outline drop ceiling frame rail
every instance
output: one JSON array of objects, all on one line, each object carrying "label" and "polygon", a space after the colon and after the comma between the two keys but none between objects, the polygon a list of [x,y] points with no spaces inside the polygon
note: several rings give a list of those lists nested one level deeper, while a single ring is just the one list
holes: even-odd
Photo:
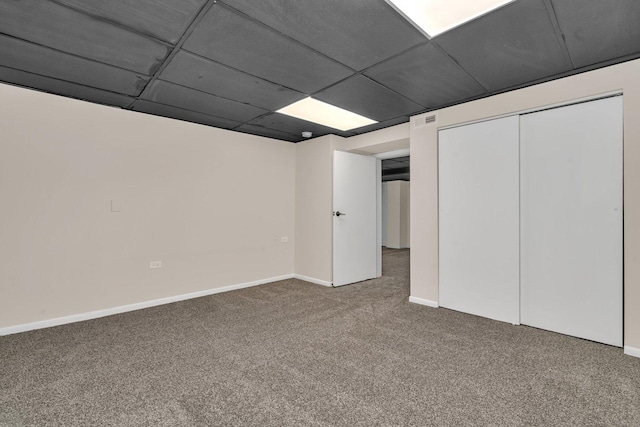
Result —
[{"label": "drop ceiling frame rail", "polygon": [[[144,96],[147,92],[152,83],[156,81],[160,75],[169,64],[173,58],[180,50],[182,46],[191,34],[197,25],[216,2],[215,0],[208,0],[201,8],[182,34],[177,43],[176,43],[160,65],[155,71],[151,78],[141,92],[136,101]],[[127,108],[131,109],[135,101]]]},{"label": "drop ceiling frame rail", "polygon": [[172,44],[167,41],[132,27],[125,25],[114,20],[112,20],[103,16],[97,15],[82,9],[75,7],[71,5],[58,0],[47,0],[50,2],[78,13],[82,14],[98,21],[104,22],[113,26],[115,26],[121,29],[147,38],[171,48]]},{"label": "drop ceiling frame rail", "polygon": [[[627,36],[620,39],[623,47],[609,54],[584,54],[584,45],[577,45],[575,32],[582,27],[582,21],[571,19],[569,13],[579,11],[581,5],[577,3],[564,4],[557,0],[516,0],[502,8],[514,8],[513,13],[498,17],[491,12],[477,19],[485,22],[473,28],[481,32],[461,33],[471,35],[486,33],[488,23],[506,25],[495,29],[513,37],[519,34],[513,25],[509,26],[505,19],[522,17],[515,12],[535,11],[547,34],[546,41],[555,53],[557,62],[562,57],[567,66],[549,69],[551,73],[532,80],[509,80],[512,84],[502,87],[486,76],[486,69],[476,69],[470,61],[470,57],[454,43],[449,33],[458,30],[454,29],[433,37],[429,38],[404,19],[397,20],[390,15],[401,16],[387,1],[380,2],[385,6],[373,15],[378,22],[394,22],[390,28],[404,32],[407,27],[421,34],[397,40],[393,48],[383,49],[368,61],[366,56],[352,60],[348,57],[349,50],[335,48],[304,35],[302,27],[290,31],[269,17],[269,8],[253,14],[250,3],[235,3],[231,0],[201,0],[188,2],[188,6],[178,8],[180,19],[169,30],[159,27],[160,20],[149,25],[139,20],[145,10],[140,6],[131,6],[135,14],[132,20],[124,18],[121,10],[116,11],[111,7],[85,7],[78,1],[44,0],[42,4],[68,11],[59,16],[77,16],[78,22],[90,29],[87,19],[94,21],[98,27],[111,26],[125,37],[158,47],[158,52],[145,60],[144,66],[138,67],[126,61],[109,61],[110,56],[86,55],[86,51],[74,49],[65,50],[65,45],[55,44],[45,45],[46,39],[30,37],[33,33],[15,32],[9,21],[8,26],[0,35],[30,45],[64,64],[65,56],[83,61],[79,66],[91,70],[95,64],[101,75],[114,79],[121,69],[138,77],[137,84],[130,83],[126,86],[107,84],[103,86],[96,80],[79,78],[72,72],[63,72],[61,68],[38,67],[26,56],[20,56],[18,47],[9,51],[9,60],[1,66],[7,83],[14,85],[134,111],[138,101],[172,108],[176,113],[150,112],[146,114],[168,117],[182,117],[178,120],[216,126],[216,118],[241,124],[222,128],[266,136],[270,132],[274,135],[289,135],[299,143],[301,135],[292,133],[296,126],[277,119],[268,120],[277,110],[267,105],[256,105],[246,96],[233,99],[228,91],[225,96],[218,95],[215,90],[210,92],[162,78],[163,73],[181,51],[222,67],[272,85],[303,95],[316,96],[327,90],[326,98],[337,97],[329,90],[343,83],[352,98],[344,98],[344,103],[366,109],[367,97],[387,94],[389,99],[398,101],[397,110],[390,109],[387,113],[398,113],[390,119],[383,109],[379,110],[384,119],[377,119],[381,123],[356,129],[348,133],[340,133],[324,129],[316,135],[331,133],[344,136],[362,134],[407,121],[410,116],[429,112],[542,83],[615,64],[640,58],[640,50],[633,38],[637,32],[632,28],[633,20],[639,10],[635,5],[621,6],[616,16],[624,21]],[[241,69],[191,51],[183,47],[202,20],[212,10],[230,12],[253,27],[262,29],[284,43],[299,46],[301,54],[316,56],[325,63],[338,65],[343,72],[326,81],[323,87],[308,87],[309,93],[290,87],[286,78],[281,83],[254,74],[255,69],[241,65]],[[413,95],[390,81],[384,74],[385,63],[390,62],[388,68],[401,70],[406,61],[399,58],[413,50],[422,48],[432,45],[429,51],[439,52],[433,58],[437,66],[444,65],[445,58],[471,82],[477,85],[477,94],[460,90],[455,94],[432,102],[426,97],[433,88],[427,84],[424,96]],[[153,101],[148,94],[156,81],[164,81],[227,101],[242,103],[261,108],[267,112],[245,121],[217,116],[181,106]],[[591,40],[601,41],[596,47],[606,47],[606,27],[598,27],[591,36]],[[532,48],[524,54],[525,60],[534,61],[536,56],[545,54],[538,48]],[[193,114],[213,118],[212,123],[201,123]],[[23,15],[27,9],[17,8],[20,19],[29,19],[29,15]],[[158,8],[165,20],[171,16],[166,8]],[[330,17],[340,11],[323,10],[323,17]],[[330,26],[317,24],[318,31],[332,31]],[[423,109],[408,112],[412,104]],[[523,33],[521,43],[532,41]],[[355,46],[369,46],[361,40]],[[539,77],[540,73],[532,73],[529,77]],[[24,2],[37,8],[38,3]],[[358,109],[343,105],[337,105],[352,110]],[[69,25],[74,25],[74,19],[70,18]],[[474,25],[471,21],[460,26]],[[108,42],[105,47],[115,49]],[[452,79],[444,75],[444,82]],[[345,9],[354,13],[356,8]],[[430,62],[420,66],[430,67]],[[382,71],[374,73],[377,66]],[[375,37],[382,37],[378,30]],[[342,39],[332,38],[333,43]],[[492,44],[482,46],[489,49]],[[595,12],[604,10],[596,7]],[[259,133],[262,128],[267,133]],[[361,97],[358,90],[364,91]],[[309,13],[300,14],[309,17]],[[366,79],[370,84],[362,83]]]}]

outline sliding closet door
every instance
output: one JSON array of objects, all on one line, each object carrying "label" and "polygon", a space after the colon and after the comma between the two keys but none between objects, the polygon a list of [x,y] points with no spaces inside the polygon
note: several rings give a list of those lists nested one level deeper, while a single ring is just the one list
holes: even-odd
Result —
[{"label": "sliding closet door", "polygon": [[615,97],[521,116],[521,323],[528,325],[617,346],[622,346],[623,259],[622,224],[622,166],[623,156],[622,97]]},{"label": "sliding closet door", "polygon": [[519,190],[518,117],[510,117],[444,130],[439,133],[439,285],[440,293],[439,302],[440,306],[515,324],[519,323]]}]

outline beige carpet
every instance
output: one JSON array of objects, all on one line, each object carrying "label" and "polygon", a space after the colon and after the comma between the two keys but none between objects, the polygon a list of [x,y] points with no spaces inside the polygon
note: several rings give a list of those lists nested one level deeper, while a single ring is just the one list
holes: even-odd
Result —
[{"label": "beige carpet", "polygon": [[384,278],[335,289],[290,280],[100,319],[0,338],[0,425],[19,426],[210,426],[231,425],[282,426],[371,426],[375,425],[416,426],[538,425],[543,426],[640,426],[640,359],[624,356],[620,349],[522,326],[514,326],[448,310],[423,307],[408,302],[408,250],[386,251],[384,257]]}]

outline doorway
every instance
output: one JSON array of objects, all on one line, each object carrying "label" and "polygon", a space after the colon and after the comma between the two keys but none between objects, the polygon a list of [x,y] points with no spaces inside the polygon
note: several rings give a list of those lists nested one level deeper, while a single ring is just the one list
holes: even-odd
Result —
[{"label": "doorway", "polygon": [[[377,156],[381,161],[381,207],[380,211],[381,223],[381,244],[383,257],[392,257],[397,253],[410,251],[410,156],[408,150],[402,152],[383,153]],[[387,273],[385,269],[386,263],[382,263],[382,277]]]},{"label": "doorway", "polygon": [[365,155],[338,151],[334,151],[333,194],[333,287],[340,286],[383,276],[383,250],[387,253],[400,250],[409,251],[410,165],[409,149],[404,149],[385,153]]}]

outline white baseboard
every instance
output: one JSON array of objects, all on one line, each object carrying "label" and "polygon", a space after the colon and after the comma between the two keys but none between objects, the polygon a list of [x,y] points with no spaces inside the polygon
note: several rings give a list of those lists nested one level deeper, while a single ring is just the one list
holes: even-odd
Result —
[{"label": "white baseboard", "polygon": [[24,324],[0,328],[0,336],[14,334],[32,330],[45,328],[94,319],[166,304],[236,290],[265,284],[288,279],[294,278],[293,274],[275,277],[249,282],[217,288],[153,300],[105,309],[61,317],[40,321]]},{"label": "white baseboard", "polygon": [[326,281],[306,276],[297,274],[296,275],[295,273],[294,278],[308,282],[320,285],[327,287],[331,287],[333,286],[331,282]]},{"label": "white baseboard", "polygon": [[635,348],[627,346],[625,346],[624,349],[624,354],[631,356],[640,358],[640,348]]},{"label": "white baseboard", "polygon": [[434,308],[438,308],[439,307],[439,303],[434,301],[424,299],[416,297],[410,296],[409,301],[413,303],[430,307]]}]

